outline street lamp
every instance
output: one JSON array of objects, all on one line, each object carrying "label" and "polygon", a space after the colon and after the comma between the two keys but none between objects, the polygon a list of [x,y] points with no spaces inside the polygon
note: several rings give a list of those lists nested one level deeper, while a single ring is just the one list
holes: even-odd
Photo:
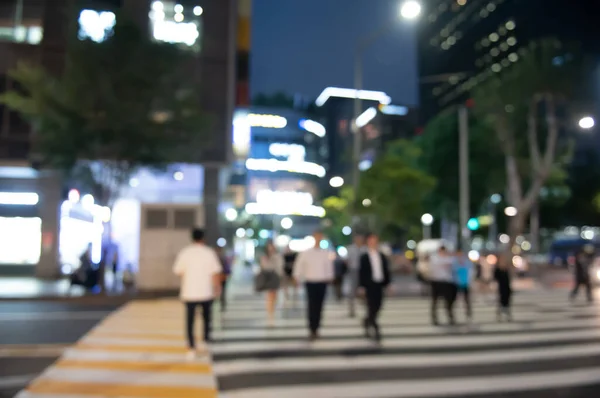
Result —
[{"label": "street lamp", "polygon": [[[353,124],[352,128],[354,135],[353,150],[352,185],[355,192],[357,191],[359,185],[360,173],[359,166],[362,144],[362,138],[360,134],[360,128],[357,123],[357,120],[361,114],[362,108],[362,103],[359,93],[363,88],[363,60],[365,51],[380,38],[390,31],[391,26],[385,26],[383,29],[376,31],[370,35],[363,38],[358,42],[355,51],[354,80],[354,87],[357,93],[354,99]],[[421,14],[422,8],[420,2],[416,0],[406,0],[401,4],[400,11],[400,15],[402,19],[409,20],[415,20]]]},{"label": "street lamp", "polygon": [[293,225],[293,221],[291,218],[287,217],[286,217],[282,219],[280,224],[283,229],[287,230],[291,229]]},{"label": "street lamp", "polygon": [[417,18],[421,14],[422,8],[421,4],[415,0],[409,0],[404,2],[401,6],[400,11],[401,16],[405,19],[411,20]]},{"label": "street lamp", "polygon": [[225,217],[227,221],[232,222],[236,220],[238,216],[238,214],[237,210],[233,208],[228,208],[225,213]]},{"label": "street lamp", "polygon": [[517,215],[518,211],[516,207],[512,206],[508,206],[510,207],[506,207],[504,210],[505,215],[509,217],[513,217]]},{"label": "street lamp", "polygon": [[336,177],[332,177],[329,182],[331,187],[336,188],[338,188],[344,185],[344,180],[343,178],[339,176],[334,176]]},{"label": "street lamp", "polygon": [[579,126],[581,129],[588,130],[594,127],[595,125],[595,121],[593,117],[587,116],[582,118],[579,121]]},{"label": "street lamp", "polygon": [[434,221],[434,217],[430,214],[428,213],[424,213],[421,218],[421,222],[423,227],[423,239],[431,239],[431,225],[432,225]]}]

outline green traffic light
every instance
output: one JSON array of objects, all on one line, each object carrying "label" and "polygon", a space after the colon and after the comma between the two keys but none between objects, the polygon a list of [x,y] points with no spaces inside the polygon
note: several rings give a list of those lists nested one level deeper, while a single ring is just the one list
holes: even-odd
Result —
[{"label": "green traffic light", "polygon": [[467,228],[472,231],[479,229],[480,225],[480,224],[477,218],[470,218],[467,224]]}]

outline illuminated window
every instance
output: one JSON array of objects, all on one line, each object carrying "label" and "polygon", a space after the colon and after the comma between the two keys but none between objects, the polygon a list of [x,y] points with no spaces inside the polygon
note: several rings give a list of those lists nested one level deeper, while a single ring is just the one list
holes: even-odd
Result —
[{"label": "illuminated window", "polygon": [[[0,3],[0,41],[18,42],[36,45],[41,43],[43,35],[43,29],[42,24],[44,9],[44,2],[35,1],[9,0],[2,0]],[[14,12],[19,9],[19,14]]]},{"label": "illuminated window", "polygon": [[103,41],[111,34],[116,22],[116,17],[114,13],[109,11],[98,11],[87,9],[81,11],[78,19],[79,27],[78,38],[81,40],[86,40],[88,39],[98,43]]},{"label": "illuminated window", "polygon": [[204,12],[203,8],[198,5],[191,7],[182,5],[172,1],[154,1],[152,4],[152,9],[149,15],[151,23],[153,38],[158,41],[181,45],[183,48],[187,48],[196,51],[200,51],[201,46],[202,16]]}]

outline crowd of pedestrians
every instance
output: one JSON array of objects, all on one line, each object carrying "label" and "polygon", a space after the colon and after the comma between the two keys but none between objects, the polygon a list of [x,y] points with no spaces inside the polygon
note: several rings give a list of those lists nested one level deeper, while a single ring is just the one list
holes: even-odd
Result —
[{"label": "crowd of pedestrians", "polygon": [[[269,326],[274,326],[279,289],[284,288],[286,302],[295,299],[298,286],[302,284],[305,292],[308,333],[311,341],[318,339],[328,286],[334,285],[336,296],[341,299],[344,278],[347,284],[348,317],[356,317],[358,298],[365,303],[365,315],[362,324],[366,336],[380,342],[382,336],[378,319],[385,297],[386,289],[392,281],[389,259],[380,249],[379,237],[375,234],[353,236],[353,244],[349,246],[347,258],[343,261],[329,250],[323,249],[321,243],[325,236],[320,232],[314,232],[314,247],[296,254],[289,249],[282,255],[270,240],[257,260],[261,269],[255,279],[255,291],[265,292],[267,317]],[[478,279],[482,287],[488,287],[492,279],[497,283],[497,319],[511,321],[511,281],[510,262],[501,255],[492,270],[480,269],[460,250],[452,252],[442,245],[433,253],[426,256],[427,265],[426,270],[418,267],[419,280],[428,286],[431,302],[430,314],[432,325],[439,326],[438,303],[442,300],[449,325],[455,325],[454,307],[459,298],[463,300],[468,324],[473,321],[472,300],[472,283]],[[186,307],[186,325],[190,358],[195,358],[194,322],[197,308],[202,308],[205,341],[209,343],[211,335],[212,302],[221,297],[221,312],[226,310],[225,292],[232,262],[220,249],[214,250],[204,244],[204,231],[196,229],[192,233],[193,243],[180,252],[175,262],[174,271],[181,279],[180,296]],[[575,271],[575,286],[570,297],[575,297],[581,284],[586,288],[588,299],[592,300],[589,268],[594,256],[584,249],[576,256]]]}]

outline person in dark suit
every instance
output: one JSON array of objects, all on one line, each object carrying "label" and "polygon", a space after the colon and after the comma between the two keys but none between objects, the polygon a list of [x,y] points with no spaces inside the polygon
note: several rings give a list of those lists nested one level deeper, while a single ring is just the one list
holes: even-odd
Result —
[{"label": "person in dark suit", "polygon": [[380,329],[377,320],[379,312],[382,306],[384,293],[385,288],[389,285],[391,280],[388,261],[387,257],[379,250],[379,237],[375,234],[370,234],[367,238],[367,251],[361,255],[359,265],[359,286],[363,291],[366,299],[367,311],[367,316],[364,322],[365,334],[370,338],[373,330],[375,340],[380,342],[381,338]]}]

